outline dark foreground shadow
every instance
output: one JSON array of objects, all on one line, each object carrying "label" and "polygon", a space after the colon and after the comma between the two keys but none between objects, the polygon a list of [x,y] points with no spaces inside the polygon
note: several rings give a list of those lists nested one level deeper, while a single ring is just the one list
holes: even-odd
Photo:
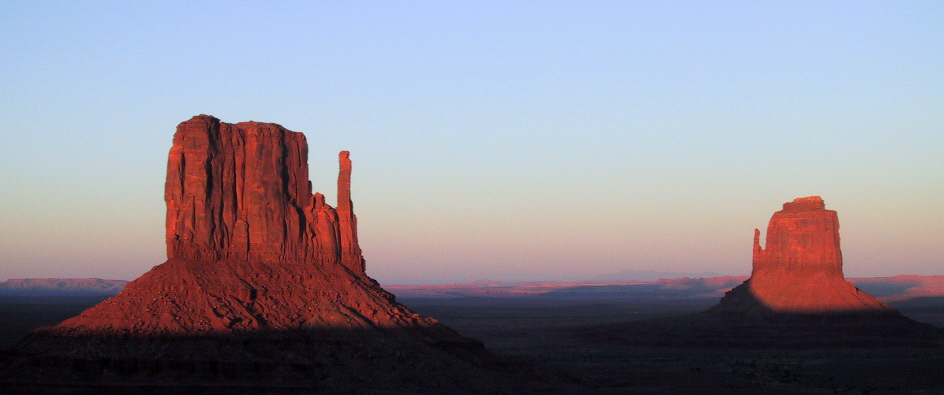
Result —
[{"label": "dark foreground shadow", "polygon": [[[720,304],[703,312],[674,317],[574,328],[569,332],[586,340],[635,345],[759,349],[794,349],[864,347],[944,347],[944,329],[912,320],[894,310],[868,310],[815,313],[798,313],[774,311],[743,288],[739,287],[731,291]],[[730,298],[732,293],[737,293],[737,298]]]},{"label": "dark foreground shadow", "polygon": [[38,327],[54,325],[64,320],[77,315],[86,309],[104,301],[108,296],[0,296],[0,349],[12,347],[31,330]]},{"label": "dark foreground shadow", "polygon": [[258,331],[215,335],[138,337],[102,336],[56,336],[34,331],[2,356],[0,371],[0,393],[192,393],[244,394],[349,393],[385,394],[410,393],[543,393],[566,390],[568,382],[541,372],[527,364],[493,355],[478,341],[462,338],[437,340],[412,329],[318,329],[309,328],[283,331]]},{"label": "dark foreground shadow", "polygon": [[[811,341],[800,347],[790,347],[787,342],[744,337],[738,328],[729,331],[718,324],[691,324],[690,317],[718,303],[718,298],[679,301],[633,300],[604,301],[521,297],[502,300],[497,298],[424,300],[411,299],[405,303],[416,311],[436,317],[452,328],[481,340],[496,353],[517,357],[548,369],[556,369],[580,380],[582,392],[595,394],[784,395],[845,393],[849,394],[892,395],[911,393],[939,393],[944,383],[939,367],[944,359],[944,347],[922,347],[920,343],[883,340],[885,347],[864,335],[866,342],[849,341],[842,343],[823,341],[821,348]],[[769,333],[782,337],[786,327]]]}]

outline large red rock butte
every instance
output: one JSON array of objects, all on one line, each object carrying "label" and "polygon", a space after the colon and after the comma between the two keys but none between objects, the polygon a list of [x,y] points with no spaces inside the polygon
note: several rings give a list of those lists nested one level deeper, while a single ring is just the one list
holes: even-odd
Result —
[{"label": "large red rock butte", "polygon": [[783,209],[772,216],[767,229],[765,248],[760,245],[760,231],[755,228],[753,251],[753,266],[751,278],[728,293],[722,300],[720,307],[729,311],[739,311],[761,309],[782,313],[844,313],[868,311],[890,312],[891,308],[847,282],[843,277],[838,218],[836,211],[826,209],[824,202],[818,195],[796,199],[783,205]]},{"label": "large red rock butte", "polygon": [[366,275],[351,200],[351,163],[348,151],[341,151],[337,209],[330,206],[321,193],[313,194],[308,176],[306,136],[270,123],[247,122],[230,124],[202,114],[178,125],[169,154],[165,187],[167,260],[127,285],[121,293],[55,326],[35,330],[16,346],[16,353],[27,358],[7,370],[29,390],[36,390],[36,382],[71,388],[78,381],[85,389],[111,385],[112,381],[87,381],[89,368],[126,385],[160,386],[170,392],[180,383],[217,386],[222,364],[232,367],[241,383],[256,388],[278,383],[310,390],[312,384],[332,380],[331,388],[352,388],[378,381],[397,386],[443,385],[443,381],[456,382],[484,373],[471,366],[490,358],[478,341],[462,337],[433,319],[413,313]]},{"label": "large red rock butte", "polygon": [[44,332],[53,334],[116,333],[140,335],[214,333],[257,329],[406,327],[438,331],[444,328],[434,320],[418,316],[394,301],[392,296],[365,274],[350,197],[351,162],[348,151],[341,151],[338,183],[339,209],[331,207],[320,193],[312,194],[307,165],[308,150],[305,136],[271,123],[245,122],[232,125],[203,114],[179,125],[169,153],[165,191],[167,209],[166,238],[168,261],[128,284],[122,293]]}]

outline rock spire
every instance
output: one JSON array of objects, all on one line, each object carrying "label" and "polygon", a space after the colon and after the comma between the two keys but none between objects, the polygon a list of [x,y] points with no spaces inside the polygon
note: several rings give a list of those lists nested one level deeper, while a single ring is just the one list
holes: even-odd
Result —
[{"label": "rock spire", "polygon": [[365,264],[357,239],[357,221],[353,211],[353,204],[351,200],[351,176],[352,166],[348,151],[341,151],[339,157],[340,169],[338,179],[338,205],[336,210],[337,214],[340,239],[340,252],[339,256],[341,264],[353,271],[363,273],[365,269]]}]

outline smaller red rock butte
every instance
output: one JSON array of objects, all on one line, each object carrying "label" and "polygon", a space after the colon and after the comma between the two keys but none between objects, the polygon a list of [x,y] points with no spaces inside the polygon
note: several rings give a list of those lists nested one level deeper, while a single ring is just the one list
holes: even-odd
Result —
[{"label": "smaller red rock butte", "polygon": [[759,230],[755,229],[752,277],[767,271],[786,270],[793,273],[804,272],[819,273],[842,278],[842,258],[839,246],[839,226],[837,213],[832,210],[826,210],[823,200],[818,195],[797,199],[783,204],[783,210],[775,213],[769,223],[767,231],[766,250],[759,245]]},{"label": "smaller red rock butte", "polygon": [[783,209],[773,214],[768,225],[765,248],[760,246],[760,231],[755,228],[753,248],[753,268],[751,278],[725,295],[717,309],[730,312],[748,312],[754,310],[768,310],[772,312],[803,313],[827,313],[877,311],[893,311],[891,308],[847,282],[843,277],[838,218],[836,211],[826,209],[824,202],[818,195],[796,199],[783,205]]}]

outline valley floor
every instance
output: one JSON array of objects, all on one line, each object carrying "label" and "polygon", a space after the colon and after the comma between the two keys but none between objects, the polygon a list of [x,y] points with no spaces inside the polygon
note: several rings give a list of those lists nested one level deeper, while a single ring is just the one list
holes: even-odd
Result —
[{"label": "valley floor", "polygon": [[[646,346],[596,341],[586,334],[600,327],[620,322],[666,318],[705,310],[718,302],[715,298],[663,301],[628,302],[592,300],[569,301],[520,298],[498,299],[468,298],[464,299],[409,299],[401,301],[415,311],[432,316],[468,336],[482,340],[492,352],[520,359],[574,378],[590,393],[607,394],[870,394],[944,394],[944,347],[883,347],[816,349],[789,349],[690,347],[676,345]],[[944,317],[944,303],[921,302],[917,303],[902,302],[898,307],[905,315],[938,325]]]},{"label": "valley floor", "polygon": [[[582,392],[596,394],[727,394],[944,394],[944,347],[887,347],[816,349],[762,349],[641,345],[596,341],[580,331],[616,323],[673,317],[703,310],[718,302],[716,298],[676,300],[646,300],[633,302],[616,300],[563,300],[515,297],[511,298],[405,298],[400,301],[418,313],[434,317],[463,334],[481,340],[493,353],[535,365],[538,369],[567,378],[572,384],[565,392]],[[95,304],[103,298],[18,298],[2,297],[0,303],[0,348],[10,347],[30,328],[54,324]],[[944,322],[944,304],[939,300],[899,301],[895,306],[907,316],[939,326]]]}]

